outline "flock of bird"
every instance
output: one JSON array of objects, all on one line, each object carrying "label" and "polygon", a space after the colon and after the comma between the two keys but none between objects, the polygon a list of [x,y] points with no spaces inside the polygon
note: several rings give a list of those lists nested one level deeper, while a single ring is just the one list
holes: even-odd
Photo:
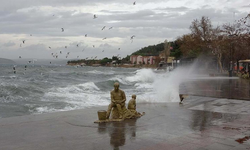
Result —
[{"label": "flock of bird", "polygon": [[[61,50],[58,52],[52,52],[51,55],[53,58],[59,58],[60,55],[63,55],[63,51]],[[112,26],[108,28],[105,26],[104,25],[101,29],[102,31],[106,29],[106,27],[109,31],[110,30],[114,28]],[[92,59],[96,59],[97,57],[98,56],[93,56],[91,57],[86,57],[85,60]],[[135,35],[133,35],[130,37],[131,43],[132,43],[135,37]],[[22,40],[22,44],[21,42],[20,47],[22,47],[26,42],[26,40]],[[68,58],[70,54],[70,52],[67,52],[65,56],[65,58]],[[93,19],[97,19],[98,17],[95,13],[93,16]],[[65,30],[66,29],[62,27],[61,30],[61,32],[64,32]],[[87,46],[83,48],[82,51],[83,53],[84,51],[85,50]],[[108,37],[104,37],[103,39],[102,37],[102,40],[106,40],[107,38]],[[133,5],[136,5],[136,1],[135,2],[134,0]],[[77,44],[76,45],[77,48],[81,45]],[[86,37],[88,37],[88,34],[83,35]],[[52,49],[52,47],[50,46],[47,47],[50,49]],[[67,47],[69,46],[64,46],[65,49],[69,48]],[[97,46],[93,45],[91,46],[94,48]],[[80,56],[76,56],[76,57],[78,60]],[[120,53],[119,55],[118,53],[116,57],[119,57]],[[23,56],[19,56],[20,60],[22,57]],[[121,50],[121,48],[118,48],[118,50]],[[102,52],[105,52],[105,50],[102,50]],[[31,63],[31,61],[27,61],[30,63]],[[29,35],[32,36],[32,34]],[[53,16],[55,16],[54,14]],[[50,63],[51,65],[51,62]]]}]

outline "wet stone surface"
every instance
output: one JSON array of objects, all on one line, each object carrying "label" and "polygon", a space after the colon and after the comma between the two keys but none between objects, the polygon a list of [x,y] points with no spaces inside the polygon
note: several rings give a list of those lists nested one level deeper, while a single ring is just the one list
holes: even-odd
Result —
[{"label": "wet stone surface", "polygon": [[187,81],[186,81],[180,85],[180,93],[185,94],[201,96],[206,96],[211,97],[222,98],[237,99],[250,100],[250,80],[240,79],[236,77],[211,77],[209,78],[203,78],[191,79]]},{"label": "wet stone surface", "polygon": [[143,117],[136,119],[129,119],[122,122],[94,123],[97,118],[97,111],[106,109],[108,107],[100,107],[66,112],[5,118],[0,118],[0,149],[7,150],[45,150],[43,149],[56,150],[80,149],[87,150],[108,150],[112,149],[117,150],[212,150],[218,149],[223,150],[235,150],[250,149],[250,111],[249,90],[249,82],[244,82],[238,79],[228,80],[221,80],[213,79],[211,80],[196,80],[188,81],[180,86],[180,91],[184,94],[188,94],[188,97],[184,99],[183,104],[175,103],[137,104],[137,111],[146,113]]}]

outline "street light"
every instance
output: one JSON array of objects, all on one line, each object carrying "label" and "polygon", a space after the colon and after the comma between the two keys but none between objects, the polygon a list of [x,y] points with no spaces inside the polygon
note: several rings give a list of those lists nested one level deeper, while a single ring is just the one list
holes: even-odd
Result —
[{"label": "street light", "polygon": [[[232,52],[233,46],[231,41],[230,44],[230,57],[229,70],[229,77],[232,77],[233,69],[233,65],[232,56]],[[229,35],[230,40],[231,39],[233,39],[231,37],[233,36],[231,35]]]}]

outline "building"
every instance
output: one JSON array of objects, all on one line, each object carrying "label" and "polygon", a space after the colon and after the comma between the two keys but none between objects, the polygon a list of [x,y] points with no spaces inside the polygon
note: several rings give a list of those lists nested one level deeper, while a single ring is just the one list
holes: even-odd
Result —
[{"label": "building", "polygon": [[130,62],[133,64],[150,64],[151,65],[156,63],[156,58],[157,60],[158,56],[145,56],[137,55],[134,55],[130,56]]}]

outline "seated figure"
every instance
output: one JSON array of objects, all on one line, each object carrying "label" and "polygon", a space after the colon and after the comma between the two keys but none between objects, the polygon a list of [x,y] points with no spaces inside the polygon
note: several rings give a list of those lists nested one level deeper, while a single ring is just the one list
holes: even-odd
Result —
[{"label": "seated figure", "polygon": [[136,111],[136,95],[133,94],[132,97],[133,98],[129,101],[128,106],[128,111],[129,109],[134,117],[138,117],[142,116],[142,114]]},{"label": "seated figure", "polygon": [[111,102],[108,107],[107,114],[106,118],[109,119],[110,114],[112,110],[112,108],[117,108],[119,116],[119,119],[122,119],[123,117],[123,111],[122,109],[125,105],[126,97],[124,91],[123,91],[119,89],[119,84],[120,83],[116,82],[114,84],[114,91],[113,89],[110,93],[111,97]]}]

